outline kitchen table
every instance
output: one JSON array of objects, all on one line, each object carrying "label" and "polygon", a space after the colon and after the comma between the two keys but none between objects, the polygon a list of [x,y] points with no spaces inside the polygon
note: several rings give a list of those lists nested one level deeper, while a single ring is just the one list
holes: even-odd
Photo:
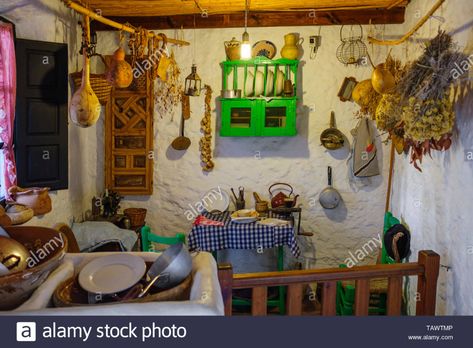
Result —
[{"label": "kitchen table", "polygon": [[[248,223],[242,223],[232,222],[231,217],[231,212],[226,212],[219,214],[205,213],[201,214],[207,218],[218,221],[223,222],[224,226],[204,225],[194,225],[188,236],[189,250],[208,251],[213,253],[215,257],[218,250],[229,249],[254,249],[261,251],[266,248],[278,247],[278,259],[277,264],[279,272],[284,269],[284,251],[283,246],[287,245],[292,253],[296,258],[300,256],[301,252],[296,240],[294,228],[291,224],[280,226],[271,226],[260,224],[256,222]],[[279,287],[279,297],[275,300],[268,300],[268,306],[278,306],[281,314],[285,314],[285,287]],[[233,299],[233,305],[249,305],[247,300]]]}]

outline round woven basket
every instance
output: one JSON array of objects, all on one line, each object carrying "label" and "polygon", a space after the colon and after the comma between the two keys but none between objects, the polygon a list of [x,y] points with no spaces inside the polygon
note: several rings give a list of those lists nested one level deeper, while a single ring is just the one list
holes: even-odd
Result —
[{"label": "round woven basket", "polygon": [[124,214],[130,219],[131,226],[134,227],[144,226],[146,216],[147,210],[143,208],[128,208],[124,210]]}]

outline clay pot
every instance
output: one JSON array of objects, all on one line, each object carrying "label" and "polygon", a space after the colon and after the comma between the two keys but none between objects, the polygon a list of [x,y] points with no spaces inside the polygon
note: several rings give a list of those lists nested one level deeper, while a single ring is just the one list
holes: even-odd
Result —
[{"label": "clay pot", "polygon": [[281,56],[284,58],[293,60],[298,58],[299,54],[299,50],[298,45],[302,44],[303,40],[302,38],[298,38],[298,35],[294,33],[289,33],[284,36],[285,45],[282,47],[281,52]]},{"label": "clay pot", "polygon": [[225,41],[224,43],[226,55],[229,60],[239,60],[241,55],[241,42],[235,39],[237,38],[233,37],[231,41]]},{"label": "clay pot", "polygon": [[23,188],[17,186],[13,186],[8,189],[10,195],[14,201],[27,207],[33,209],[34,215],[42,215],[48,213],[52,210],[52,205],[48,187],[35,187],[23,189]]},{"label": "clay pot", "polygon": [[129,63],[125,61],[125,51],[120,47],[114,52],[112,60],[108,68],[106,75],[107,81],[112,85],[119,88],[125,88],[129,87],[133,80],[133,71]]}]

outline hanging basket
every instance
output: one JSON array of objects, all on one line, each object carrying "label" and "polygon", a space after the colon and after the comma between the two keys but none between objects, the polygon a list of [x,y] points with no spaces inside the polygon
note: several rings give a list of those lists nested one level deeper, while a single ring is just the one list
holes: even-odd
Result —
[{"label": "hanging basket", "polygon": [[[107,82],[105,73],[101,74],[90,74],[90,84],[99,101],[102,105],[106,104],[110,98],[111,91],[113,86]],[[74,85],[74,91],[80,88],[82,80],[82,70],[69,74],[72,80]],[[99,56],[106,67],[105,61],[102,55],[96,54],[96,56]]]}]

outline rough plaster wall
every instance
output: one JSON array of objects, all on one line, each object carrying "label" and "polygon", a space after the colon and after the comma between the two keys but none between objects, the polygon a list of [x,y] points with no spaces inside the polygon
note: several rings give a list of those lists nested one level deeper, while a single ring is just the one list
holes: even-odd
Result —
[{"label": "rough plaster wall", "polygon": [[[180,105],[174,115],[155,115],[155,151],[154,192],[151,197],[127,197],[122,206],[142,206],[148,209],[147,221],[154,230],[164,235],[190,230],[191,224],[184,214],[189,204],[194,205],[209,188],[220,186],[228,191],[230,187],[244,186],[247,193],[247,207],[255,206],[250,192],[256,191],[267,198],[269,186],[275,182],[287,182],[293,185],[296,193],[300,194],[299,202],[303,205],[303,228],[314,233],[314,237],[300,241],[308,251],[305,255],[312,258],[316,247],[317,267],[336,266],[349,256],[348,251],[353,252],[382,230],[386,186],[387,148],[378,141],[379,161],[383,175],[373,179],[371,184],[356,192],[349,184],[347,177],[347,167],[348,147],[330,153],[320,146],[319,135],[328,125],[330,111],[335,110],[338,126],[351,142],[350,131],[358,121],[352,116],[356,109],[351,102],[341,103],[336,94],[345,76],[353,76],[360,80],[368,78],[372,70],[367,67],[346,67],[337,61],[335,54],[339,42],[339,26],[322,28],[322,46],[315,60],[308,60],[308,53],[302,56],[298,88],[303,90],[297,120],[298,136],[286,138],[224,138],[217,135],[213,138],[215,169],[209,174],[201,172],[198,145],[201,134],[199,129],[204,107],[204,97],[191,98],[192,117],[186,124],[185,134],[193,141],[187,152],[179,152],[170,148],[171,141],[179,134]],[[225,59],[223,41],[241,37],[242,29],[217,29],[213,30],[196,30],[195,58],[202,81],[212,87],[212,129],[214,133],[219,120],[215,98],[220,94],[222,79],[219,63]],[[308,27],[289,28],[249,28],[252,43],[264,39],[269,39],[275,43],[279,52],[283,45],[283,36],[290,32],[298,32],[307,40],[302,47],[308,51],[308,36],[317,34],[317,29]],[[327,186],[326,174],[328,164],[334,168],[334,185],[340,191],[344,201],[342,205],[333,211],[323,210],[318,202],[318,193]],[[192,47],[174,48],[184,78],[190,71],[193,51]],[[100,32],[98,50],[103,53],[111,53],[117,46],[117,34]],[[193,43],[193,30],[184,30],[184,38]],[[375,251],[362,263],[374,263]],[[248,253],[240,253],[242,260],[247,259]],[[101,163],[96,172],[103,170]],[[167,32],[171,37],[177,33]],[[248,263],[255,263],[253,258]]]},{"label": "rough plaster wall", "polygon": [[[402,218],[410,227],[412,234],[412,260],[416,260],[418,250],[431,249],[440,254],[441,264],[452,268],[448,271],[442,267],[440,271],[437,302],[437,314],[471,315],[473,311],[473,235],[471,229],[473,221],[471,196],[473,198],[473,161],[466,161],[467,154],[473,152],[473,97],[471,89],[456,105],[456,126],[452,148],[446,153],[434,152],[433,159],[427,158],[422,163],[423,173],[419,173],[409,163],[409,159],[397,156],[394,176],[392,205],[394,213]],[[473,2],[464,0],[450,0],[435,14],[444,17],[446,21],[441,28],[453,33],[454,40],[469,55],[473,53]],[[430,8],[432,1],[413,1],[407,10],[405,29],[409,28]],[[433,38],[440,23],[433,18],[418,32],[417,39],[421,40]],[[407,53],[404,49],[398,49],[396,53],[409,59],[415,59],[420,53],[419,44],[409,43]],[[416,282],[413,280],[410,294],[412,299],[410,309],[414,313]]]},{"label": "rough plaster wall", "polygon": [[[77,71],[77,59],[80,42],[80,31],[76,25],[79,18],[66,8],[61,2],[56,0],[20,1],[0,0],[0,14],[16,24],[16,33],[18,38],[63,43],[67,43],[69,52],[69,72]],[[95,172],[96,164],[90,167],[89,162],[95,159],[89,151],[80,150],[93,148],[96,154],[97,128],[83,129],[70,125],[69,130],[69,189],[51,192],[53,211],[41,217],[30,220],[27,224],[36,225],[51,226],[57,222],[70,222],[74,216],[78,218],[95,191],[96,176]],[[92,168],[93,172],[88,171]]]}]

